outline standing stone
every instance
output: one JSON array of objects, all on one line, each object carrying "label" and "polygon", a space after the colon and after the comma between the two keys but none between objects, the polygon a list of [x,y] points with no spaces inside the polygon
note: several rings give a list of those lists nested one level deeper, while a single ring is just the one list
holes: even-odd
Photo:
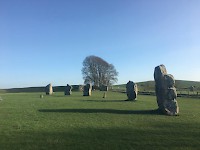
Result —
[{"label": "standing stone", "polygon": [[68,83],[65,89],[65,95],[71,95],[72,91],[71,92],[72,89],[72,85],[71,87]]},{"label": "standing stone", "polygon": [[195,87],[194,86],[190,86],[189,88],[191,92],[194,92]]},{"label": "standing stone", "polygon": [[172,115],[170,116],[178,115],[179,111],[179,109],[178,104],[176,100],[177,96],[177,94],[175,86],[175,80],[173,76],[169,74],[167,74],[167,71],[164,65],[160,65],[160,66],[155,67],[154,74],[155,84],[155,88],[157,99],[157,103],[159,108],[158,109],[162,112],[167,115]]},{"label": "standing stone", "polygon": [[83,89],[83,96],[91,96],[92,85],[90,84],[86,84]]},{"label": "standing stone", "polygon": [[51,84],[48,84],[45,89],[46,95],[52,95],[53,93],[53,89]]},{"label": "standing stone", "polygon": [[136,85],[133,81],[129,81],[126,85],[126,91],[128,99],[129,100],[136,100],[137,98],[137,94],[138,90],[137,87],[137,83]]}]

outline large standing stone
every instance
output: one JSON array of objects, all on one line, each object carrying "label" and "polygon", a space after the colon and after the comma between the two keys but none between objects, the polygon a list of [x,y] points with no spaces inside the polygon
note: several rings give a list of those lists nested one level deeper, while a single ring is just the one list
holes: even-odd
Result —
[{"label": "large standing stone", "polygon": [[86,84],[83,89],[83,96],[91,96],[92,85],[90,84]]},{"label": "large standing stone", "polygon": [[128,99],[129,100],[136,100],[137,98],[137,94],[138,90],[137,87],[137,83],[136,85],[133,81],[129,81],[126,85],[126,91]]},{"label": "large standing stone", "polygon": [[155,67],[154,74],[155,84],[155,88],[157,99],[157,103],[160,111],[164,113],[164,114],[171,115],[178,115],[179,111],[179,109],[178,104],[176,100],[177,96],[175,85],[175,80],[173,76],[169,74],[167,74],[167,71],[164,65],[160,65],[160,66]]},{"label": "large standing stone", "polygon": [[48,84],[45,89],[46,95],[52,95],[53,93],[53,89],[51,84]]},{"label": "large standing stone", "polygon": [[71,93],[72,87],[72,85],[71,87],[68,83],[65,89],[65,95],[71,95],[72,91]]}]

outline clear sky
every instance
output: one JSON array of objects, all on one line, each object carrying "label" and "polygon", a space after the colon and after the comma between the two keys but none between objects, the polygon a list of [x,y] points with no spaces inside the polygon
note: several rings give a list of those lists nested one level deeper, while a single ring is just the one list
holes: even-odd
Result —
[{"label": "clear sky", "polygon": [[153,80],[153,75],[154,69],[157,65],[164,64],[169,72],[176,78],[174,79],[200,81],[200,0],[0,0],[0,88],[44,86],[51,82],[54,85],[79,84],[83,84],[81,69],[83,60],[89,55],[96,55],[113,64],[119,73],[118,84],[126,83],[130,80],[136,82]]}]

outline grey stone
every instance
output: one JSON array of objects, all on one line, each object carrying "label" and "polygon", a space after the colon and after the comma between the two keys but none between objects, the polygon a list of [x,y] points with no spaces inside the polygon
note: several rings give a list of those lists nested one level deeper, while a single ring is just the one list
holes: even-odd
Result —
[{"label": "grey stone", "polygon": [[189,88],[191,92],[194,92],[195,87],[194,86],[190,86]]},{"label": "grey stone", "polygon": [[72,93],[71,89],[72,91],[72,85],[71,87],[68,83],[65,89],[65,95],[71,95]]},{"label": "grey stone", "polygon": [[91,96],[92,85],[90,84],[86,84],[83,89],[83,96]]},{"label": "grey stone", "polygon": [[170,115],[175,116],[173,115],[178,115],[179,111],[178,102],[177,104],[176,97],[177,99],[177,94],[175,86],[175,80],[173,76],[169,74],[167,74],[167,71],[164,65],[160,65],[160,66],[155,67],[154,73],[155,87],[156,95],[157,99],[158,109],[162,112],[167,115]]},{"label": "grey stone", "polygon": [[46,95],[52,95],[53,93],[53,88],[51,84],[51,83],[47,85],[45,89]]},{"label": "grey stone", "polygon": [[137,94],[138,90],[137,87],[137,83],[136,85],[133,81],[129,81],[126,85],[126,91],[128,99],[129,100],[136,100],[137,98]]}]

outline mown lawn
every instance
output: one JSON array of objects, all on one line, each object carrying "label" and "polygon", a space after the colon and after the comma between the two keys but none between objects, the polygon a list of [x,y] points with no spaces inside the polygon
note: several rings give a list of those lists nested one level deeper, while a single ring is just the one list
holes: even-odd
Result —
[{"label": "mown lawn", "polygon": [[160,115],[155,111],[157,107],[156,101],[156,97],[152,96],[144,96],[138,95],[138,102],[133,102],[123,101],[127,98],[125,94],[121,93],[107,92],[107,98],[103,99],[103,92],[96,91],[93,92],[91,97],[83,97],[81,92],[75,92],[70,96],[66,96],[62,93],[56,93],[52,96],[48,96],[44,95],[44,98],[40,99],[40,93],[0,94],[2,101],[0,101],[0,150],[35,150],[44,149],[53,150],[57,149],[82,150],[110,150],[155,149],[153,150],[175,149],[180,150],[199,149],[200,145],[200,99],[184,98],[178,98],[178,101],[180,109],[180,115],[175,117]]}]

